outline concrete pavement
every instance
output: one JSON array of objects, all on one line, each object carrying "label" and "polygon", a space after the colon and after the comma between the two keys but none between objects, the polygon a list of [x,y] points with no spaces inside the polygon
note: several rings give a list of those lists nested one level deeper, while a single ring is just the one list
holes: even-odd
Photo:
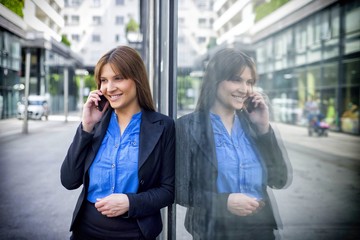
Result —
[{"label": "concrete pavement", "polygon": [[60,180],[60,167],[69,145],[75,132],[78,122],[74,121],[65,122],[60,120],[51,119],[48,121],[29,121],[29,134],[21,134],[22,126],[22,122],[16,119],[0,120],[0,235],[0,239],[30,239],[45,240],[70,239],[69,226],[71,219],[72,213],[79,191],[69,191],[62,187]]},{"label": "concrete pavement", "polygon": [[280,123],[273,123],[274,128],[278,130],[278,132],[285,143],[290,143],[298,145],[305,148],[310,148],[318,151],[336,155],[340,157],[355,159],[360,160],[360,137],[358,136],[342,133],[330,131],[328,137],[308,136],[308,132],[306,127],[301,126],[297,126]]}]

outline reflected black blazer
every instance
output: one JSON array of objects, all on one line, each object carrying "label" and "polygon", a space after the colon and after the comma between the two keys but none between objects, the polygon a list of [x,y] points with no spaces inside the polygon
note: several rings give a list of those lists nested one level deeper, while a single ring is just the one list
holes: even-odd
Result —
[{"label": "reflected black blazer", "polygon": [[287,156],[286,150],[281,148],[272,128],[267,134],[261,135],[257,134],[255,126],[253,126],[245,112],[239,111],[237,113],[243,129],[260,157],[263,168],[263,176],[265,180],[263,187],[264,197],[266,204],[264,208],[257,214],[253,216],[243,217],[236,216],[227,210],[227,201],[229,193],[218,193],[216,184],[218,169],[214,136],[209,113],[200,111],[191,113],[181,117],[176,122],[176,139],[177,144],[176,151],[176,203],[181,205],[187,207],[187,213],[185,221],[185,226],[190,233],[199,235],[209,240],[213,235],[214,231],[226,231],[227,227],[234,229],[239,228],[239,233],[244,227],[263,226],[267,226],[270,228],[277,228],[277,225],[274,214],[274,210],[270,203],[270,199],[266,192],[266,187],[277,188],[282,188],[289,184],[291,178],[289,178],[290,166],[286,160]]},{"label": "reflected black blazer", "polygon": [[[175,146],[175,127],[173,119],[157,112],[143,110],[140,131],[139,160],[138,172],[139,182],[139,188],[137,194],[127,194],[130,202],[130,207],[126,217],[136,218],[143,235],[147,238],[151,239],[159,235],[162,230],[162,223],[160,209],[172,204],[174,200]],[[81,207],[86,200],[89,184],[89,178],[88,171],[95,157],[107,130],[111,115],[113,109],[109,108],[104,115],[99,123],[97,123],[92,133],[88,133],[82,130],[81,123],[77,130],[72,143],[69,148],[60,171],[62,185],[69,190],[76,189],[83,185],[82,191],[78,199],[73,215],[70,231],[72,230],[77,219]]]}]

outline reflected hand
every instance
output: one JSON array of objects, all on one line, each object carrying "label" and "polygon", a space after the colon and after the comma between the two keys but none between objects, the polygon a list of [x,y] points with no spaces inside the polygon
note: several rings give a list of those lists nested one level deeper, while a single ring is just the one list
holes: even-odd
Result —
[{"label": "reflected hand", "polygon": [[125,213],[129,210],[129,200],[126,194],[113,194],[101,199],[97,199],[97,201],[95,204],[95,206],[100,213],[101,211],[101,214],[105,215],[108,217],[116,217],[121,215]]},{"label": "reflected hand", "polygon": [[269,109],[262,94],[258,92],[254,92],[248,96],[253,97],[253,98],[252,102],[256,105],[255,106],[254,110],[250,113],[249,114],[250,121],[256,125],[260,134],[264,134],[268,132],[269,128],[270,120],[269,113]]},{"label": "reflected hand", "polygon": [[263,201],[259,201],[255,198],[253,198],[241,193],[231,193],[228,198],[227,205],[228,210],[232,213],[239,216],[248,216],[253,214],[259,211],[264,205]]}]

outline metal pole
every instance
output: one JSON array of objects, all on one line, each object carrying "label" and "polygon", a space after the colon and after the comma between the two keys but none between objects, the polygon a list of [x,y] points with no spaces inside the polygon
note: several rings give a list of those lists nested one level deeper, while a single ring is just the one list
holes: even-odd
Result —
[{"label": "metal pole", "polygon": [[82,116],[83,104],[84,88],[84,84],[85,76],[87,76],[89,74],[87,70],[85,69],[76,69],[75,72],[76,75],[79,76],[80,79],[79,84],[79,97],[78,102],[80,118]]},{"label": "metal pole", "polygon": [[22,132],[25,134],[29,133],[28,132],[28,98],[29,94],[30,70],[30,65],[31,53],[29,48],[27,48],[26,51],[26,56],[25,81],[25,94],[24,113],[23,127]]},{"label": "metal pole", "polygon": [[[169,84],[168,93],[169,91],[168,100],[168,112],[171,117],[176,120],[177,116],[177,91],[176,93],[177,87],[177,38],[178,38],[177,34],[178,30],[177,26],[178,12],[178,1],[169,1],[169,63],[168,67],[169,75]],[[176,203],[175,203],[168,207],[168,240],[176,240]]]},{"label": "metal pole", "polygon": [[65,123],[69,122],[68,121],[68,69],[66,66],[64,69],[64,109]]},{"label": "metal pole", "polygon": [[83,104],[84,87],[84,76],[82,75],[80,75],[79,93],[79,107],[80,117],[82,116]]}]

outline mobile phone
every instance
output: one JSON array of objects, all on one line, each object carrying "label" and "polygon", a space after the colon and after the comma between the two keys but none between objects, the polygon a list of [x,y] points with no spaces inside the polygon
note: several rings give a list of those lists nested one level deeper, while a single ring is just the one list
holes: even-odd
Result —
[{"label": "mobile phone", "polygon": [[103,110],[107,101],[106,97],[103,95],[101,95],[100,98],[102,100],[98,101],[98,110],[101,111]]},{"label": "mobile phone", "polygon": [[248,113],[251,113],[255,108],[255,104],[253,101],[252,103],[253,97],[249,97],[245,100],[244,104]]}]

